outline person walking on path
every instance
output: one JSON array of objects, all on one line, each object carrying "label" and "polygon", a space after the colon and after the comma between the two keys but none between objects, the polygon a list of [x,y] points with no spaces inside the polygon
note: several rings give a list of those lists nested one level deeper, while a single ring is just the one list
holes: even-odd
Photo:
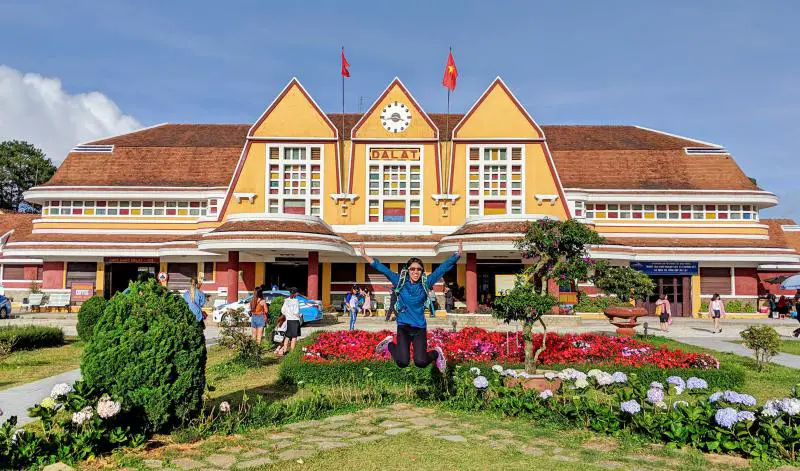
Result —
[{"label": "person walking on path", "polygon": [[361,256],[375,269],[381,273],[391,282],[393,291],[397,293],[396,309],[397,327],[396,342],[392,344],[393,336],[387,336],[376,347],[376,353],[383,355],[388,351],[395,362],[401,369],[410,365],[410,345],[414,345],[414,365],[422,369],[433,363],[444,374],[446,370],[446,358],[441,348],[436,346],[431,352],[427,347],[427,326],[425,316],[426,305],[430,305],[429,293],[437,281],[447,272],[454,267],[462,252],[462,244],[459,242],[458,251],[446,260],[427,277],[424,273],[424,266],[421,260],[415,257],[409,259],[404,268],[399,274],[395,273],[379,261],[367,255],[365,245],[361,244]]},{"label": "person walking on path", "polygon": [[709,316],[711,317],[713,324],[713,329],[712,333],[716,333],[721,332],[720,321],[721,317],[725,315],[725,309],[723,301],[721,299],[720,295],[715,293],[712,297],[712,299],[709,304]]},{"label": "person walking on path", "polygon": [[204,330],[206,328],[204,321],[208,315],[201,310],[206,301],[206,296],[200,289],[198,281],[196,278],[191,278],[188,289],[183,294],[183,298],[188,305],[190,310],[194,315],[196,319],[201,325]]},{"label": "person walking on path", "polygon": [[258,345],[261,345],[264,327],[266,323],[268,314],[268,306],[263,296],[263,290],[261,287],[257,287],[250,302],[250,319],[252,330],[252,337]]},{"label": "person walking on path", "polygon": [[659,299],[656,303],[656,312],[659,317],[660,323],[660,327],[662,332],[668,332],[668,328],[672,314],[671,313],[671,305],[665,294],[661,294]]},{"label": "person walking on path", "polygon": [[286,322],[286,331],[284,341],[281,349],[281,354],[289,353],[295,349],[298,337],[301,335],[301,327],[299,303],[297,299],[297,288],[291,288],[289,297],[285,299],[281,309],[281,313]]},{"label": "person walking on path", "polygon": [[351,289],[351,292],[346,295],[345,300],[345,305],[350,315],[350,319],[349,330],[354,330],[358,313],[360,309],[359,298],[359,291],[358,286],[354,285]]}]

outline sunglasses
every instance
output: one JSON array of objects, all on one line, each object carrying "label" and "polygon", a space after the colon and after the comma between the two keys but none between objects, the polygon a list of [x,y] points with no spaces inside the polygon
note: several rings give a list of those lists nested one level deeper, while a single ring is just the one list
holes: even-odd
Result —
[{"label": "sunglasses", "polygon": [[408,271],[422,271],[422,268],[418,267],[410,267],[409,266]]}]

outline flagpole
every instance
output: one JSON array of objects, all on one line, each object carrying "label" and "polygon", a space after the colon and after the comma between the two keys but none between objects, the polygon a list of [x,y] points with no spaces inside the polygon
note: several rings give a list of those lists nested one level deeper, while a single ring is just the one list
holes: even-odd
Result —
[{"label": "flagpole", "polygon": [[[449,125],[450,103],[450,93],[451,91],[449,87],[447,87],[447,102],[446,125],[446,148],[448,165],[448,169],[446,177],[447,179],[445,183],[446,193],[449,194],[450,192],[449,184],[450,176],[450,169],[452,166],[450,148],[451,145],[449,137]],[[452,47],[450,47],[450,54],[452,54]]]},{"label": "flagpole", "polygon": [[[341,76],[342,80],[342,115],[341,119],[342,123],[341,134],[341,141],[340,162],[344,161],[345,137],[344,135],[345,131],[345,76],[342,72]],[[342,45],[342,57],[344,57],[344,49]],[[339,185],[342,186],[341,175],[340,177]],[[343,170],[339,167],[338,171],[340,172]]]}]

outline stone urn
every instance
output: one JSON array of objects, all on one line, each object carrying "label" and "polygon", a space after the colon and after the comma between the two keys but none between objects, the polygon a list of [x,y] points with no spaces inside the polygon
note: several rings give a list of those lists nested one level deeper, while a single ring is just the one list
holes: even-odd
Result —
[{"label": "stone urn", "polygon": [[631,337],[635,332],[635,327],[639,325],[638,318],[647,315],[647,310],[641,307],[610,307],[604,311],[604,315],[608,318],[610,323],[615,326],[617,335]]},{"label": "stone urn", "polygon": [[515,377],[509,376],[505,377],[505,385],[508,387],[515,387],[521,385],[524,390],[534,390],[541,392],[548,389],[554,392],[560,388],[561,384],[561,379],[556,377],[554,380],[550,381],[544,375],[547,371],[535,374],[531,374],[526,377],[519,376]]}]

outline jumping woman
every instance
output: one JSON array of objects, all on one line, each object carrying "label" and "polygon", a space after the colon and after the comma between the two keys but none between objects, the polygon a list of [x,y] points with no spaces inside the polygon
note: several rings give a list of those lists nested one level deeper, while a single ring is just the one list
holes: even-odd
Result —
[{"label": "jumping woman", "polygon": [[381,273],[391,282],[393,291],[398,294],[395,307],[397,322],[396,342],[392,343],[393,337],[389,335],[376,346],[376,352],[383,355],[387,350],[397,365],[402,368],[409,366],[411,344],[414,345],[414,365],[423,368],[435,362],[436,367],[444,374],[446,367],[446,358],[440,346],[429,352],[427,346],[427,327],[424,312],[427,305],[432,309],[430,300],[433,287],[444,274],[454,267],[462,252],[462,244],[459,242],[458,251],[446,260],[428,276],[424,276],[424,266],[422,261],[415,257],[408,260],[400,274],[395,273],[377,260],[367,255],[364,244],[361,245],[361,256],[375,269]]}]

